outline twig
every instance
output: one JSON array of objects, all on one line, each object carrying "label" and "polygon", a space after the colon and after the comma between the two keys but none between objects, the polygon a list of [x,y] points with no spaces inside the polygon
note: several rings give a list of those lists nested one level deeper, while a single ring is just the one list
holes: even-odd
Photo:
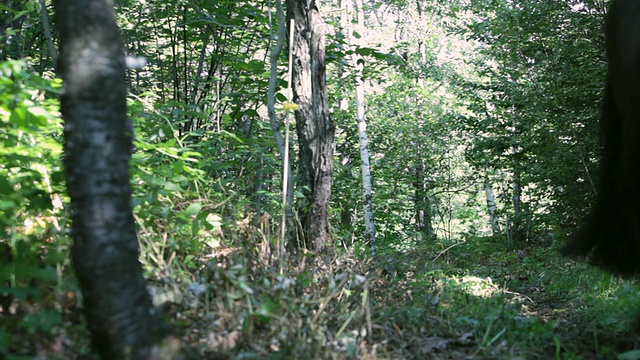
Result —
[{"label": "twig", "polygon": [[450,246],[441,251],[431,262],[435,262],[440,256],[452,248],[459,245],[463,244],[462,241],[461,243],[457,243]]}]

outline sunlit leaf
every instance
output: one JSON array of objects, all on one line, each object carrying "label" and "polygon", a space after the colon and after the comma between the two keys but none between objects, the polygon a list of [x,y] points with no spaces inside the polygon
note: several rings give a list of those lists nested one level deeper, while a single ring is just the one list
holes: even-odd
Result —
[{"label": "sunlit leaf", "polygon": [[192,216],[196,215],[201,211],[202,207],[202,203],[200,202],[197,202],[190,204],[184,212],[186,216]]}]

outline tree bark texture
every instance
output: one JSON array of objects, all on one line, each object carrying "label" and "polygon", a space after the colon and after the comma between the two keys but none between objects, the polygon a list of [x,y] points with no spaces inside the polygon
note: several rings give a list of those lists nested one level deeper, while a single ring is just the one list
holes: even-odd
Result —
[{"label": "tree bark texture", "polygon": [[297,186],[304,195],[306,203],[299,206],[298,210],[303,232],[304,245],[313,250],[321,249],[330,239],[328,208],[331,192],[333,172],[333,151],[335,127],[329,116],[326,83],[324,28],[316,0],[292,0],[287,3],[288,19],[295,19],[295,31],[293,40],[293,68],[292,75],[293,101],[300,106],[296,114],[296,127],[299,144],[299,165]]},{"label": "tree bark texture", "polygon": [[140,263],[138,259],[139,251],[134,219],[132,214],[128,164],[132,148],[132,127],[126,115],[126,93],[124,48],[113,10],[113,3],[108,0],[58,0],[54,2],[60,35],[60,52],[59,71],[64,81],[61,97],[61,111],[65,121],[64,134],[65,139],[64,160],[68,192],[71,197],[73,246],[72,258],[84,299],[84,312],[91,334],[94,350],[104,359],[147,359],[153,344],[161,338],[164,326],[147,293]]},{"label": "tree bark texture", "polygon": [[[367,133],[367,128],[365,106],[365,85],[363,77],[364,67],[364,59],[354,51],[351,57],[351,62],[355,72],[356,91],[355,94],[356,115],[361,161],[361,166],[363,193],[363,210],[365,225],[365,241],[374,257],[376,253],[376,244],[375,221],[373,206],[373,191],[369,151],[369,143]],[[341,8],[347,8],[346,20],[347,38],[350,46],[360,45],[358,40],[353,38],[353,27],[352,12],[353,8],[351,0],[346,0]],[[364,11],[362,1],[356,0],[355,8],[356,22],[355,30],[363,37],[365,31],[364,22]]]},{"label": "tree bark texture", "polygon": [[484,185],[485,189],[486,202],[487,206],[487,210],[489,215],[492,234],[493,236],[497,236],[501,233],[497,211],[497,207],[495,195],[493,189],[492,184],[487,180]]}]

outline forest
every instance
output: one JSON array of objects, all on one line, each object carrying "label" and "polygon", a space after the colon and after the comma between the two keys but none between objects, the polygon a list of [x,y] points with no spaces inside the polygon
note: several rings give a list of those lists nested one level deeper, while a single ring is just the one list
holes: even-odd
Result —
[{"label": "forest", "polygon": [[[561,256],[561,250],[577,231],[601,192],[601,170],[601,120],[608,65],[605,26],[610,1],[596,0],[415,0],[139,0],[4,0],[0,5],[0,359],[640,359],[640,291],[635,277],[620,276],[616,263],[602,270],[584,259]],[[597,235],[613,244],[624,231]],[[626,258],[639,273],[634,255]]]}]

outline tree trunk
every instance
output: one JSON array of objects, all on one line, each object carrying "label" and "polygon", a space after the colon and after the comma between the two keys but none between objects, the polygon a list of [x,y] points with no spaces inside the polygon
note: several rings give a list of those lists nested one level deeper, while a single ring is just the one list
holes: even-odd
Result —
[{"label": "tree trunk", "polygon": [[[418,159],[414,176],[413,186],[414,186],[415,199],[414,199],[416,215],[416,222],[417,228],[422,238],[427,240],[436,238],[432,222],[431,205],[427,192],[427,187],[425,183],[425,168],[423,159]],[[418,154],[422,153],[421,147],[418,143]]]},{"label": "tree trunk", "polygon": [[514,169],[513,178],[512,203],[514,211],[513,216],[510,222],[508,237],[509,245],[512,246],[516,244],[521,245],[526,239],[524,228],[522,204],[522,193],[521,174],[518,168]]},{"label": "tree trunk", "polygon": [[[294,234],[294,217],[293,208],[294,190],[293,175],[291,163],[288,159],[289,148],[287,147],[288,143],[285,138],[289,132],[285,129],[284,137],[281,130],[281,124],[277,116],[275,105],[277,88],[278,74],[278,61],[285,44],[286,33],[285,16],[281,0],[275,0],[277,14],[278,26],[277,43],[271,48],[270,59],[270,74],[267,99],[268,114],[273,135],[283,166],[283,183],[285,176],[287,185],[286,189],[284,210],[285,216],[285,223],[280,226],[286,226],[287,234]],[[293,243],[294,236],[289,236],[289,242]]]},{"label": "tree trunk", "polygon": [[[365,111],[364,83],[363,78],[364,62],[361,57],[354,51],[351,58],[351,64],[355,71],[356,93],[355,92],[357,126],[360,149],[362,181],[363,187],[363,209],[365,225],[365,241],[373,256],[376,252],[375,221],[372,200],[372,186],[371,171],[366,122]],[[341,8],[346,9],[346,14],[343,18],[342,25],[347,32],[346,37],[349,44],[355,50],[356,41],[353,37],[353,30],[357,31],[361,37],[364,35],[364,13],[362,1],[356,0],[356,10],[357,24],[355,30],[352,25],[352,5],[351,0],[342,0]]]},{"label": "tree trunk", "polygon": [[302,237],[307,248],[317,250],[323,247],[330,239],[328,216],[328,207],[331,193],[333,170],[333,148],[335,127],[329,116],[326,83],[324,32],[324,26],[315,0],[292,0],[287,3],[288,19],[295,19],[295,30],[293,40],[293,61],[292,82],[294,103],[299,104],[299,109],[296,113],[296,127],[299,144],[299,164],[297,185],[307,201],[298,207],[302,230]]},{"label": "tree trunk", "polygon": [[495,195],[493,190],[492,185],[489,181],[485,181],[485,192],[487,208],[490,220],[491,230],[494,237],[500,234],[500,229],[499,220],[497,214],[497,207]]},{"label": "tree trunk", "polygon": [[108,0],[56,0],[55,6],[60,36],[60,55],[59,70],[65,84],[61,94],[61,109],[65,124],[64,132],[65,142],[64,161],[68,192],[71,197],[73,246],[72,251],[73,261],[84,299],[84,311],[95,351],[104,359],[145,359],[149,357],[153,345],[159,342],[166,329],[146,290],[141,266],[138,260],[139,249],[130,199],[131,195],[128,166],[132,148],[132,127],[126,115],[125,61],[123,44],[113,11],[112,2]]},{"label": "tree trunk", "polygon": [[522,199],[522,146],[520,145],[521,137],[521,132],[518,120],[519,116],[517,115],[515,106],[513,104],[510,109],[512,139],[512,143],[510,151],[512,156],[511,160],[513,176],[512,185],[511,203],[513,207],[513,216],[509,219],[507,235],[510,247],[514,245],[522,246],[527,238],[525,227],[524,215]]},{"label": "tree trunk", "polygon": [[640,29],[637,22],[640,15],[640,2],[633,0],[615,0],[611,2],[606,21],[606,33],[608,64],[608,75],[601,120],[601,139],[603,148],[601,154],[599,190],[596,203],[585,223],[563,251],[566,255],[587,256],[594,263],[617,274],[637,277],[640,273],[640,228],[639,224],[640,214],[640,129],[640,90],[637,85],[640,80]]}]

